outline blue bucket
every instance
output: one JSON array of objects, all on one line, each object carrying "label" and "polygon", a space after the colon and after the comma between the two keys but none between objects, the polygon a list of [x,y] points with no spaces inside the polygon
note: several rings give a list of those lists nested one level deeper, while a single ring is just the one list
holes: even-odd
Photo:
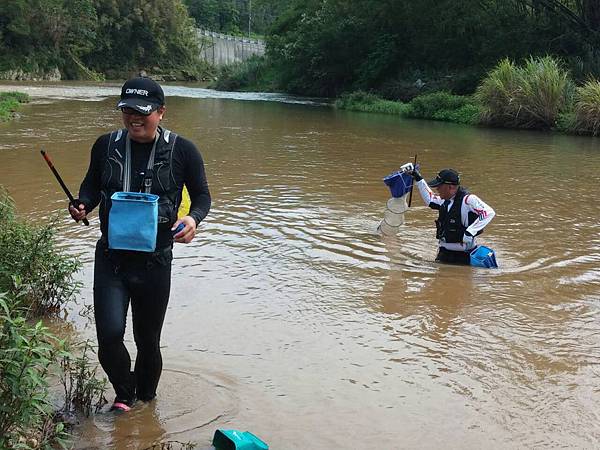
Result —
[{"label": "blue bucket", "polygon": [[109,214],[108,243],[110,249],[139,251],[144,252],[151,252],[155,251],[158,222],[158,202],[159,196],[152,194],[132,192],[115,192],[111,197],[111,206]]},{"label": "blue bucket", "polygon": [[497,264],[494,250],[488,247],[482,245],[478,247],[471,251],[470,256],[470,265],[475,267],[490,268],[498,268]]},{"label": "blue bucket", "polygon": [[243,432],[236,430],[227,430],[217,429],[214,435],[212,443],[216,450],[268,450],[268,445],[256,436],[247,431]]}]

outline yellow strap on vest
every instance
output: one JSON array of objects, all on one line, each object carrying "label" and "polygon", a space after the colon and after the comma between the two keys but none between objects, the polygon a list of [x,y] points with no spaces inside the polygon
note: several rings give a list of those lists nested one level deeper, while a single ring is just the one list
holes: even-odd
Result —
[{"label": "yellow strap on vest", "polygon": [[187,189],[185,185],[182,192],[182,198],[181,203],[178,210],[178,219],[180,219],[184,216],[188,215],[191,205],[191,200]]}]

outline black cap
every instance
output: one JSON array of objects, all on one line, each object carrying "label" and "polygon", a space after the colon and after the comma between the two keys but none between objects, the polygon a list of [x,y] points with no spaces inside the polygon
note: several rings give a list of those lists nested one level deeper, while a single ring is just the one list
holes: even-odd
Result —
[{"label": "black cap", "polygon": [[436,187],[442,184],[459,185],[460,183],[460,177],[457,171],[450,169],[442,169],[435,178],[429,181],[428,184],[431,187]]},{"label": "black cap", "polygon": [[165,102],[164,93],[160,85],[155,81],[149,78],[138,77],[140,78],[133,78],[125,82],[121,90],[120,100],[117,105],[117,108],[129,107],[134,109],[142,114],[147,115],[158,109]]}]

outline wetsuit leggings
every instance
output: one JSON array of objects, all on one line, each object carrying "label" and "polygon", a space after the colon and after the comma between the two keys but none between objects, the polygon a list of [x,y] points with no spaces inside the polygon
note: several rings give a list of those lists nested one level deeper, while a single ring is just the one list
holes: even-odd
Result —
[{"label": "wetsuit leggings", "polygon": [[[99,361],[114,388],[117,401],[132,403],[135,398],[148,401],[156,397],[156,390],[162,369],[162,359],[160,351],[160,335],[169,298],[170,286],[172,253],[170,248],[159,253],[149,254],[134,252],[119,252],[109,251],[99,242],[96,249],[94,276],[94,312],[99,347],[98,352]],[[131,358],[123,342],[128,308],[131,301],[133,333],[137,349],[134,373],[131,372]]]},{"label": "wetsuit leggings", "polygon": [[436,258],[436,262],[440,262],[448,264],[461,265],[470,265],[470,253],[463,251],[454,251],[448,250],[442,247],[440,247]]}]

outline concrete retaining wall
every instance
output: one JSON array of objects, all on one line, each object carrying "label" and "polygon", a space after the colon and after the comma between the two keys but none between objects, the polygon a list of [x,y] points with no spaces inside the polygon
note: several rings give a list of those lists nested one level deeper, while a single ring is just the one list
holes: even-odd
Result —
[{"label": "concrete retaining wall", "polygon": [[197,29],[197,33],[201,41],[200,57],[215,66],[221,66],[243,61],[254,55],[263,55],[265,52],[265,45],[264,41],[239,37],[240,36],[232,36],[201,29]]}]

